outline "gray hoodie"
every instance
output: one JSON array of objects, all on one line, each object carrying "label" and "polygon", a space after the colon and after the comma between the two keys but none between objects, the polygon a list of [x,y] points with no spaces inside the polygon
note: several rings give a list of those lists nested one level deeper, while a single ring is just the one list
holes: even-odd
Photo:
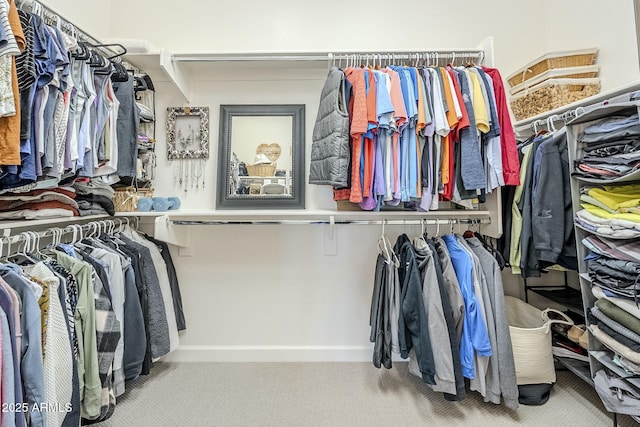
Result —
[{"label": "gray hoodie", "polygon": [[[477,257],[484,272],[487,284],[489,301],[493,308],[493,313],[495,320],[495,327],[496,347],[489,362],[498,367],[499,375],[499,387],[506,406],[511,409],[517,409],[519,396],[516,378],[515,366],[508,322],[505,309],[504,292],[500,268],[495,260],[476,237],[467,239],[468,245]],[[500,403],[500,395],[496,396],[498,401],[488,399],[496,397],[488,394],[486,399],[494,403]],[[488,390],[493,389],[487,384]]]},{"label": "gray hoodie", "polygon": [[433,390],[454,395],[456,394],[456,386],[452,352],[447,324],[445,319],[439,285],[432,251],[422,238],[416,238],[413,243],[419,268],[423,282],[422,289],[422,294],[424,306],[428,314],[428,324],[430,341],[435,363],[435,376],[436,384],[432,386]]}]

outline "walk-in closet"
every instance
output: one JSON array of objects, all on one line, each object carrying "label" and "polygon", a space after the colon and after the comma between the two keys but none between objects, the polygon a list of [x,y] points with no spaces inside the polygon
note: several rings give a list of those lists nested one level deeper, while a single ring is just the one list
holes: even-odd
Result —
[{"label": "walk-in closet", "polygon": [[573,0],[391,3],[258,1],[173,3],[144,0],[93,4],[76,0],[0,0],[0,426],[196,426],[637,425],[640,420],[640,312],[637,307],[640,272],[640,156],[640,1],[607,3]]}]

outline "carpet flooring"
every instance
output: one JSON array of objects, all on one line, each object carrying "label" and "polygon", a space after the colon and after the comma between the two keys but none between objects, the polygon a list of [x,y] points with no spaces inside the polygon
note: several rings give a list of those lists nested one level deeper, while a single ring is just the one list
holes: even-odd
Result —
[{"label": "carpet flooring", "polygon": [[[444,400],[441,394],[435,393],[419,379],[410,374],[406,363],[394,363],[393,370],[377,370],[369,363],[156,363],[150,375],[128,383],[126,393],[119,398],[114,415],[98,426],[296,426],[394,426],[471,426],[475,427],[524,426],[613,426],[612,417],[604,409],[594,389],[569,372],[560,372],[548,403],[541,406],[522,406],[516,411],[484,402],[477,392],[469,392],[465,401],[452,403]],[[638,426],[629,417],[619,416],[619,426]]]}]

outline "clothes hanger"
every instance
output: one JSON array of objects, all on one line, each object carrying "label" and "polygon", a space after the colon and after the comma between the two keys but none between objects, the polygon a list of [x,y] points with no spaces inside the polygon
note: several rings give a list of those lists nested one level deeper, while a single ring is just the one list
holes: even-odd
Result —
[{"label": "clothes hanger", "polygon": [[30,231],[26,231],[19,234],[17,237],[21,240],[23,244],[16,254],[8,258],[8,261],[15,264],[20,266],[37,264],[38,260],[33,259],[29,253],[27,252],[31,250],[32,237],[33,237]]},{"label": "clothes hanger", "polygon": [[386,219],[382,219],[382,229],[381,234],[378,241],[378,245],[379,253],[385,257],[385,262],[389,263],[391,259],[390,253],[389,250],[385,236],[385,231]]}]

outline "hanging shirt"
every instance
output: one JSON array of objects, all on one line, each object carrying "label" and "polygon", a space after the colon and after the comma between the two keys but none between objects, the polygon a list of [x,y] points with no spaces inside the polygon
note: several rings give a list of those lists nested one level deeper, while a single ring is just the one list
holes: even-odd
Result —
[{"label": "hanging shirt", "polygon": [[360,203],[362,200],[362,185],[360,177],[361,167],[362,141],[362,135],[368,131],[366,92],[364,71],[360,68],[349,67],[345,71],[345,77],[351,85],[353,93],[350,99],[350,108],[351,128],[350,130],[352,150],[351,155],[351,188],[345,191],[338,190],[334,193],[337,201],[346,196],[351,203]]},{"label": "hanging shirt", "polygon": [[449,252],[454,269],[461,288],[461,290],[465,303],[465,313],[463,321],[463,331],[460,346],[460,354],[463,371],[463,375],[467,378],[471,379],[475,378],[476,372],[474,358],[476,352],[480,356],[489,356],[492,354],[487,330],[481,314],[479,304],[475,295],[473,281],[473,263],[471,258],[459,245],[454,235],[443,235],[443,239]]},{"label": "hanging shirt", "polygon": [[[4,280],[0,278],[0,310],[6,317],[8,330],[3,329],[2,348],[10,350],[3,353],[2,387],[3,391],[2,402],[13,403],[19,405],[23,403],[23,392],[20,369],[21,341],[20,311],[19,309],[20,305],[19,300],[15,292]],[[12,413],[3,414],[3,417],[13,417],[13,420],[5,419],[8,425],[15,425],[20,427],[24,427],[26,424],[24,412],[16,411]],[[13,370],[9,370],[12,366]]]},{"label": "hanging shirt", "polygon": [[414,87],[409,69],[402,67],[396,67],[396,70],[399,74],[404,105],[407,110],[407,126],[402,129],[400,136],[400,167],[401,201],[409,201],[411,197],[417,197],[417,161],[415,128],[417,120],[417,94]]},{"label": "hanging shirt", "polygon": [[[21,359],[20,367],[24,386],[24,396],[30,408],[45,402],[45,396],[42,354],[42,340],[41,313],[38,302],[31,289],[29,284],[20,274],[19,267],[7,264],[0,266],[0,274],[6,283],[15,290],[20,299],[20,318],[22,334]],[[46,413],[30,409],[30,426],[46,426]]]},{"label": "hanging shirt", "polygon": [[507,102],[504,87],[502,81],[502,77],[496,68],[481,67],[483,71],[492,78],[496,100],[497,113],[501,131],[500,136],[500,141],[502,160],[502,168],[504,177],[505,185],[517,185],[520,183],[519,176],[519,171],[520,167],[515,137]]},{"label": "hanging shirt", "polygon": [[505,185],[502,164],[502,159],[500,143],[500,135],[501,131],[497,111],[495,93],[492,78],[479,68],[480,76],[484,81],[488,92],[490,104],[491,122],[491,131],[485,136],[486,144],[487,184],[487,189],[489,192],[497,187]]},{"label": "hanging shirt", "polygon": [[362,201],[359,206],[364,210],[373,210],[377,204],[377,200],[372,193],[375,170],[375,154],[374,139],[376,134],[377,126],[376,95],[376,85],[374,76],[371,70],[364,68],[367,109],[367,131],[363,137],[363,152],[361,158],[361,162]]},{"label": "hanging shirt", "polygon": [[489,118],[489,113],[487,110],[487,105],[483,95],[482,87],[478,75],[466,69],[464,70],[470,85],[471,101],[473,106],[476,125],[479,132],[486,133],[490,131]]},{"label": "hanging shirt", "polygon": [[390,200],[388,194],[385,198],[389,204],[395,206],[399,204],[401,199],[400,168],[400,153],[399,134],[407,124],[408,116],[403,97],[400,79],[398,72],[390,68],[385,68],[383,71],[390,76],[391,81],[390,90],[390,95],[394,111],[394,120],[391,124],[394,131],[392,135],[391,145],[392,161],[392,171],[391,175],[392,181],[392,193]]},{"label": "hanging shirt", "polygon": [[[0,164],[5,165],[16,165],[20,164],[20,137],[21,117],[19,108],[15,108],[15,114],[7,117],[0,117]],[[7,15],[9,26],[19,50],[20,51],[24,50],[26,42],[14,0],[10,0]],[[10,67],[4,67],[10,70],[11,86],[14,102],[20,99],[15,57],[12,53]]]},{"label": "hanging shirt", "polygon": [[475,111],[475,107],[471,100],[472,98],[470,83],[466,70],[462,69],[456,69],[459,79],[462,93],[466,109],[469,116],[470,127],[460,130],[460,144],[461,156],[460,168],[463,185],[466,190],[484,189],[486,185],[486,180],[484,174],[484,168],[480,148],[480,143],[476,126]]}]

